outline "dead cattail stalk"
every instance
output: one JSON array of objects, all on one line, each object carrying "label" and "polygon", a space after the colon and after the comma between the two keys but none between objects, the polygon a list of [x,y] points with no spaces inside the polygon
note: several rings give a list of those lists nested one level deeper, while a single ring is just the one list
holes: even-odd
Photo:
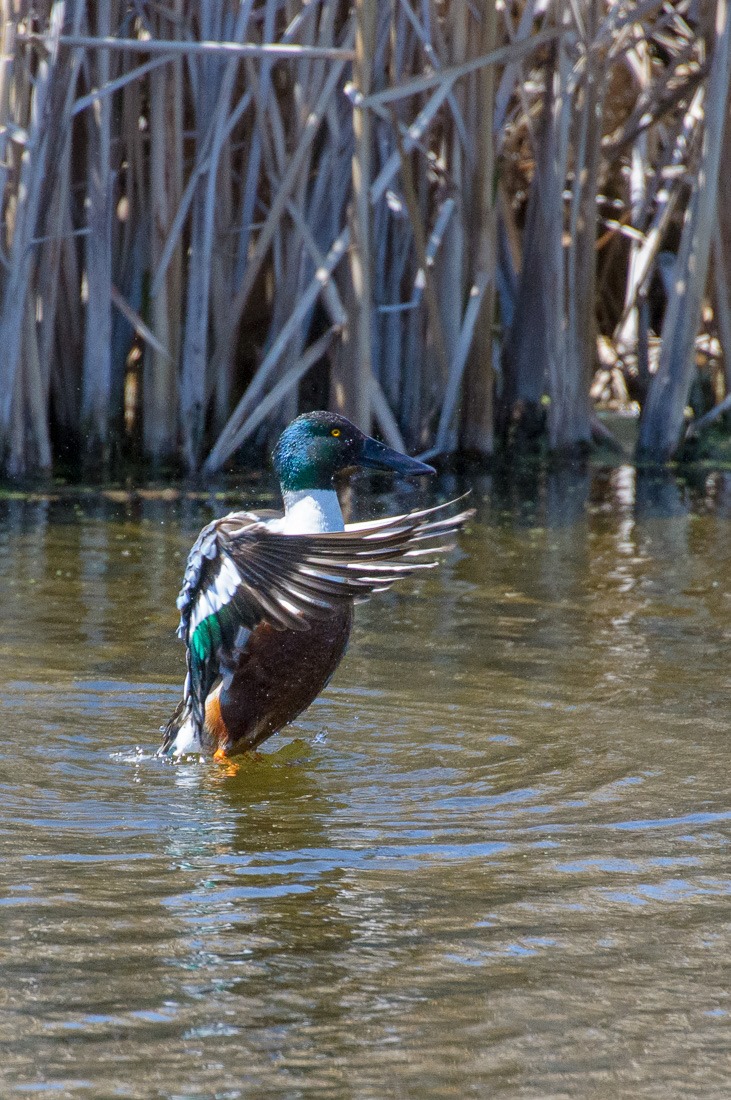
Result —
[{"label": "dead cattail stalk", "polygon": [[258,370],[255,378],[245,392],[204,464],[204,472],[213,474],[234,451],[239,428],[254,405],[260,398],[268,378],[276,366],[283,352],[303,318],[310,309],[320,293],[324,284],[331,276],[350,244],[350,230],[346,227],[333,244],[322,267],[316,273],[302,297],[295,311],[285,324]]},{"label": "dead cattail stalk", "polygon": [[[245,0],[205,5],[179,0],[130,12],[119,0],[90,5],[37,0],[31,25],[15,5],[0,2],[0,443],[6,472],[45,467],[52,438],[61,450],[114,455],[124,410],[123,448],[139,441],[148,459],[217,469],[254,430],[260,442],[307,401],[330,402],[394,443],[428,453],[493,452],[495,429],[519,451],[535,443],[570,452],[598,435],[589,394],[604,401],[604,383],[590,390],[596,334],[612,352],[612,401],[647,400],[642,422],[653,456],[667,454],[692,369],[693,340],[704,294],[710,293],[726,360],[731,337],[727,195],[716,201],[713,143],[720,139],[727,31],[704,34],[697,6],[603,0],[555,5],[393,0]],[[659,373],[649,355],[664,307],[654,293],[658,257],[673,258],[681,242],[679,266],[666,308]],[[708,226],[720,226],[711,291],[706,288]],[[124,380],[135,381],[134,398],[123,404]],[[717,398],[723,403],[724,376],[716,372]]]},{"label": "dead cattail stalk", "polygon": [[[352,345],[352,366],[343,389],[345,400],[337,402],[338,406],[366,432],[370,431],[371,411],[372,333],[371,222],[369,195],[371,179],[371,155],[372,133],[370,112],[357,105],[353,112],[354,147],[352,165],[352,206],[351,229],[353,241],[350,253],[350,271],[354,294],[354,339]],[[365,98],[371,90],[371,69],[374,57],[376,24],[376,5],[368,0],[353,0],[356,26],[353,72],[355,90],[359,98]]]},{"label": "dead cattail stalk", "polygon": [[700,167],[683,228],[673,283],[663,326],[660,360],[643,410],[637,452],[645,461],[666,462],[675,453],[681,438],[685,408],[695,361],[694,351],[707,275],[712,232],[714,227],[720,157],[727,111],[731,54],[731,24],[727,0],[717,0],[712,58],[705,115]]},{"label": "dead cattail stalk", "polygon": [[[16,471],[23,468],[22,428],[19,424],[23,408],[22,394],[16,397],[16,378],[20,362],[25,315],[34,255],[31,243],[36,234],[49,144],[54,127],[61,124],[57,111],[61,105],[53,84],[64,80],[64,75],[58,65],[58,40],[63,12],[63,3],[55,3],[50,13],[51,37],[48,57],[40,63],[31,96],[30,116],[20,157],[17,184],[14,188],[15,203],[6,277],[4,282],[2,305],[0,312],[0,341],[4,353],[0,361],[0,452],[15,453],[11,463]],[[23,119],[17,119],[17,128],[22,129]]]},{"label": "dead cattail stalk", "polygon": [[[343,61],[349,61],[354,57],[353,51],[347,48],[324,47],[312,47],[275,43],[258,44],[223,41],[183,41],[84,35],[78,34],[62,34],[55,39],[60,45],[81,48],[100,53],[115,52],[159,53],[169,55],[195,55],[222,58],[230,57],[234,58],[299,59],[304,57]],[[18,36],[20,42],[31,44],[37,43],[46,46],[53,40],[50,36],[31,33],[24,33]]]},{"label": "dead cattail stalk", "polygon": [[[570,455],[588,447],[591,437],[589,389],[594,366],[595,333],[596,203],[602,131],[604,77],[601,62],[592,65],[586,62],[581,85],[581,104],[576,113],[574,145],[575,165],[568,223],[568,242],[564,255],[567,287],[565,336],[562,369],[549,393],[548,436],[550,450]],[[585,57],[596,37],[599,27],[598,0],[592,0],[583,8]]]},{"label": "dead cattail stalk", "polygon": [[[493,453],[494,439],[493,392],[494,383],[493,362],[493,311],[496,262],[494,140],[492,121],[494,116],[495,68],[488,65],[477,72],[477,112],[483,123],[478,127],[475,150],[476,178],[472,204],[473,248],[472,267],[476,274],[476,287],[482,291],[478,302],[474,336],[468,360],[464,389],[464,401],[461,430],[461,443],[464,448],[485,458]],[[495,50],[497,35],[497,12],[495,0],[487,0],[482,9],[482,23],[479,52],[487,56]]]},{"label": "dead cattail stalk", "polygon": [[[177,436],[177,374],[179,342],[178,318],[181,304],[182,250],[179,245],[171,251],[171,259],[157,293],[151,297],[151,327],[164,353],[149,346],[145,354],[144,381],[145,406],[143,415],[144,451],[155,463],[173,458],[176,452]],[[173,206],[179,202],[181,186],[182,128],[182,75],[179,61],[164,70],[156,70],[150,78],[150,258],[153,271],[159,267],[166,238],[169,232]]]},{"label": "dead cattail stalk", "polygon": [[[112,231],[113,206],[111,150],[111,101],[106,97],[96,101],[86,114],[89,166],[87,194],[87,222],[90,232],[85,239],[87,296],[85,316],[82,403],[82,428],[85,439],[85,451],[90,461],[107,461],[109,436],[112,383],[111,339]],[[112,0],[101,0],[96,6],[96,22],[98,34],[103,37],[109,34],[112,24]],[[94,55],[92,64],[97,86],[102,87],[110,80],[110,55],[106,50]]]}]

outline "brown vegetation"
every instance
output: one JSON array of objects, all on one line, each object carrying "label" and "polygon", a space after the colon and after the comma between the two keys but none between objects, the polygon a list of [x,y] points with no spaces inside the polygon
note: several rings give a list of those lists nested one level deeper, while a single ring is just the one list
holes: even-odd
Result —
[{"label": "brown vegetation", "polygon": [[596,402],[641,408],[640,454],[656,462],[674,456],[688,431],[687,406],[693,404],[696,431],[730,405],[731,388],[731,184],[719,167],[729,100],[729,1],[539,0],[352,0],[171,0],[168,5],[0,0],[0,246],[0,443],[4,471],[13,474],[50,468],[55,458],[81,456],[98,467],[127,456],[213,473],[244,444],[261,445],[302,407],[329,403],[399,447],[431,455],[541,446],[572,455],[607,435],[595,417]]}]

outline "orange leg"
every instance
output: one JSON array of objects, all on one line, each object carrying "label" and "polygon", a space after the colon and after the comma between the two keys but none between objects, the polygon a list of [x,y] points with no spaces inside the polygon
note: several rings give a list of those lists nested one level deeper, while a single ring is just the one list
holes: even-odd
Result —
[{"label": "orange leg", "polygon": [[225,760],[229,756],[225,747],[229,740],[228,732],[222,715],[220,701],[220,687],[207,698],[205,711],[206,727],[212,737],[217,744],[213,759],[219,762]]}]

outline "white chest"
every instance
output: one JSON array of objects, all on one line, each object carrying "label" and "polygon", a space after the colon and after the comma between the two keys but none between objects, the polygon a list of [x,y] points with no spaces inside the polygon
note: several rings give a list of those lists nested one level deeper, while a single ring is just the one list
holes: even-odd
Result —
[{"label": "white chest", "polygon": [[338,531],[344,530],[344,522],[336,491],[330,489],[324,490],[309,490],[289,491],[284,493],[285,517],[277,522],[279,530],[287,534],[305,534]]}]

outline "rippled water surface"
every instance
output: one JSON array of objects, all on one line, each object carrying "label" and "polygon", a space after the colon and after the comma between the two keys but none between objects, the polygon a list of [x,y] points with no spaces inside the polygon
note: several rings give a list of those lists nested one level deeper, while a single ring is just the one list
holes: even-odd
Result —
[{"label": "rippled water surface", "polygon": [[[0,501],[0,701],[0,1096],[206,1098],[647,1098],[731,1096],[729,686],[731,615],[731,478],[705,473],[693,484],[636,475],[627,468],[589,476],[554,475],[522,488],[474,482],[478,518],[442,570],[360,607],[351,648],[329,689],[295,725],[269,742],[261,756],[234,766],[156,761],[157,728],[177,699],[184,667],[173,605],[188,548],[200,525],[231,507],[231,501],[125,493]],[[432,499],[408,488],[387,496],[365,482],[355,492],[359,517]],[[432,494],[442,499],[462,488],[444,481]]]}]

